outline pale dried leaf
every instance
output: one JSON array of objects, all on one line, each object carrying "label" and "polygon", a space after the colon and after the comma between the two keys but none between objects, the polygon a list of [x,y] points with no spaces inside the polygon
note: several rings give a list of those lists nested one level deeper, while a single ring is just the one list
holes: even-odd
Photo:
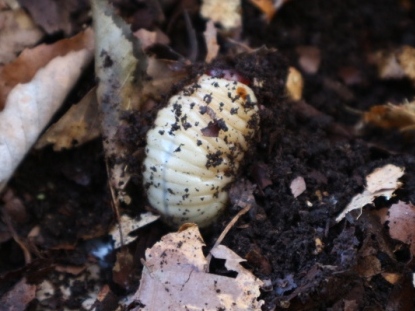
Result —
[{"label": "pale dried leaf", "polygon": [[[46,66],[50,61],[58,56],[63,56],[70,52],[78,51],[86,48],[92,50],[94,45],[94,34],[91,29],[88,29],[71,38],[62,40],[50,45],[43,44],[31,49],[27,49],[22,52],[17,59],[0,69],[0,110],[3,109],[8,94],[18,83],[26,83],[32,80],[38,70]],[[75,67],[78,63],[77,61],[74,65]]]},{"label": "pale dried leaf", "polygon": [[304,178],[300,176],[298,176],[291,182],[290,186],[291,192],[295,198],[296,198],[303,193],[306,189],[306,184]]},{"label": "pale dried leaf", "polygon": [[[160,216],[149,213],[145,213],[140,215],[140,219],[133,219],[126,215],[122,215],[119,220],[119,224],[117,224],[111,229],[109,233],[114,241],[114,248],[116,249],[122,246],[122,245],[126,245],[134,241],[138,236],[130,236],[129,234],[134,231],[144,226],[157,220]],[[121,226],[121,232],[119,231]]]},{"label": "pale dried leaf", "polygon": [[352,201],[345,208],[336,219],[337,223],[345,217],[347,213],[353,210],[359,209],[361,210],[364,206],[368,204],[372,204],[376,197],[384,196],[388,199],[392,198],[393,193],[396,189],[400,188],[402,184],[397,180],[402,177],[404,173],[404,168],[398,167],[394,165],[388,164],[384,166],[376,169],[370,174],[366,178],[366,182],[367,186],[363,192],[353,197]]},{"label": "pale dried leaf", "polygon": [[296,48],[296,50],[299,55],[299,64],[302,70],[309,74],[315,74],[318,70],[320,66],[321,60],[321,53],[319,48],[312,46],[301,46]]},{"label": "pale dried leaf", "polygon": [[143,28],[138,29],[135,33],[134,31],[134,36],[138,38],[140,41],[142,48],[142,49],[146,49],[151,46],[155,44],[160,44],[167,45],[171,42],[170,41],[166,34],[165,34],[159,29],[154,30],[156,31],[150,31]]},{"label": "pale dried leaf", "polygon": [[102,121],[101,125],[105,152],[110,170],[110,183],[112,190],[115,190],[118,200],[129,202],[123,190],[129,180],[130,176],[125,170],[128,151],[119,141],[117,135],[118,127],[124,123],[123,116],[126,111],[137,109],[142,105],[140,99],[143,78],[147,64],[147,58],[142,50],[138,39],[134,37],[129,27],[120,17],[116,15],[113,9],[106,0],[94,0],[92,3],[94,23],[94,28],[96,32],[95,70],[99,83],[97,91],[97,97],[102,113]]},{"label": "pale dried leaf", "polygon": [[216,29],[212,20],[209,20],[206,25],[206,29],[204,33],[205,42],[207,49],[207,54],[205,58],[206,63],[210,63],[218,54],[220,48],[217,42],[217,33]]},{"label": "pale dried leaf", "polygon": [[399,48],[392,51],[381,51],[377,52],[371,56],[371,61],[377,66],[378,70],[379,77],[383,79],[400,79],[404,77],[408,77],[410,79],[415,83],[415,48],[410,46],[403,46]]},{"label": "pale dried leaf", "polygon": [[146,251],[146,259],[139,289],[133,297],[132,301],[139,301],[142,306],[136,308],[133,310],[181,310],[185,309],[198,310],[259,310],[263,302],[257,300],[259,293],[259,286],[263,283],[238,264],[244,260],[222,245],[213,250],[213,255],[226,260],[226,267],[239,273],[236,278],[225,277],[206,273],[207,263],[202,251],[204,244],[197,226],[193,225],[180,232],[166,235],[150,249]]},{"label": "pale dried leaf", "polygon": [[92,51],[86,48],[81,50],[68,53],[66,56],[53,58],[44,68],[40,69],[34,77],[31,82],[15,86],[8,96],[5,109],[0,113],[0,191],[4,186],[16,168],[27,152],[36,141],[43,128],[47,125],[70,91],[87,65],[92,59]]},{"label": "pale dried leaf", "polygon": [[415,254],[415,206],[412,204],[399,201],[398,203],[392,205],[389,209],[389,215],[385,218],[388,222],[389,230],[391,237],[400,241],[406,244],[409,244],[412,255],[413,257]]},{"label": "pale dried leaf", "polygon": [[23,278],[13,286],[14,287],[1,297],[0,302],[0,311],[22,311],[26,310],[26,308],[30,301],[32,301],[35,297],[36,286],[28,284],[25,278]]},{"label": "pale dried leaf", "polygon": [[293,67],[289,67],[289,70],[287,79],[285,87],[287,92],[290,99],[296,101],[301,100],[302,96],[303,89],[304,83],[303,78],[301,74],[298,70]]},{"label": "pale dried leaf", "polygon": [[98,137],[100,134],[100,121],[98,117],[98,107],[96,99],[96,89],[94,88],[88,92],[79,103],[72,106],[56,123],[49,127],[47,131],[41,136],[36,145],[35,148],[39,149],[45,147],[46,145],[53,144],[53,149],[56,151],[60,151],[63,149],[69,149],[75,146],[79,146]]},{"label": "pale dried leaf", "polygon": [[241,5],[240,0],[229,0],[225,1],[221,0],[203,0],[201,10],[201,14],[204,18],[209,19],[216,23],[219,23],[225,30],[229,30],[241,27],[242,25],[241,9]]},{"label": "pale dried leaf", "polygon": [[376,126],[387,129],[398,129],[403,132],[410,130],[414,130],[415,126],[415,102],[413,101],[411,102],[406,102],[400,105],[392,105],[392,104],[372,106],[369,111],[364,112],[362,121],[365,123],[369,123]]},{"label": "pale dried leaf", "polygon": [[44,34],[33,22],[30,16],[22,9],[17,9],[15,10],[0,11],[0,65],[7,63],[14,59],[17,55],[17,53],[21,52],[24,48],[32,46],[41,40]]},{"label": "pale dried leaf", "polygon": [[392,195],[393,191],[400,187],[401,183],[397,180],[402,177],[404,173],[403,169],[394,165],[389,164],[379,168],[375,169],[373,172],[366,177],[366,184],[367,184],[366,188],[369,192],[374,193],[381,191],[389,194],[388,190],[391,191],[389,195],[385,195],[388,199]]}]

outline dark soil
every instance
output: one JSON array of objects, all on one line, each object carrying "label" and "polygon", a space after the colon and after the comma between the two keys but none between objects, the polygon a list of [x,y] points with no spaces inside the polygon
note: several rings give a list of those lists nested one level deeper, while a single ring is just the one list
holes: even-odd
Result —
[{"label": "dark soil", "polygon": [[[267,283],[260,297],[267,302],[262,310],[415,310],[415,290],[411,283],[414,263],[408,246],[392,239],[373,211],[398,201],[415,202],[414,135],[403,136],[396,131],[368,128],[357,135],[353,127],[361,117],[350,109],[364,111],[374,105],[402,102],[415,96],[415,87],[407,80],[381,80],[369,58],[371,52],[407,45],[415,46],[415,5],[412,1],[374,0],[361,1],[353,0],[292,0],[283,5],[268,25],[263,21],[262,14],[247,1],[243,1],[244,22],[243,37],[258,51],[235,56],[233,46],[224,40],[220,58],[210,67],[232,67],[250,79],[259,78],[265,81],[263,88],[253,88],[262,106],[259,134],[235,185],[247,180],[256,186],[254,193],[256,204],[232,229],[223,242],[247,261],[246,266]],[[41,227],[41,247],[35,251],[36,262],[48,259],[47,265],[58,264],[81,265],[91,258],[91,239],[105,236],[110,224],[115,221],[106,178],[106,171],[101,143],[97,141],[67,152],[55,153],[50,150],[32,151],[8,186],[23,203],[27,214],[24,220],[13,219],[19,235],[26,236],[35,223]],[[338,224],[334,220],[355,195],[363,191],[366,175],[384,164],[394,164],[405,168],[403,186],[392,200],[378,199],[375,206],[365,208],[359,218],[349,216]],[[137,277],[126,286],[115,283],[110,272],[115,253],[103,263],[102,283],[108,283],[116,299],[136,290],[144,251],[170,229],[158,221],[139,232],[140,239],[128,248],[137,263],[131,273]],[[321,61],[318,71],[313,74],[302,72],[305,82],[303,98],[300,102],[291,102],[283,91],[289,65],[299,69],[299,47],[311,46],[320,50]],[[132,127],[120,130],[120,134],[135,155],[130,167],[139,168],[145,133],[155,116],[155,111],[126,116]],[[24,258],[17,244],[10,241],[0,244],[2,294],[14,284],[10,274],[32,276],[33,271],[24,267]],[[172,6],[166,14],[167,20],[163,26],[172,40],[172,48],[186,56],[192,54],[183,36],[185,24],[177,6]],[[136,172],[130,186],[133,203],[123,209],[135,216],[146,209],[141,190],[140,171]],[[209,248],[239,208],[233,206],[203,235]],[[396,273],[402,276],[396,284],[390,283],[380,274],[367,276],[369,261],[368,252],[380,261],[382,273]],[[300,176],[305,179],[307,190],[295,199],[289,189],[292,180]],[[197,15],[197,10],[189,10],[199,42],[204,30],[204,23]],[[132,5],[127,8],[135,11],[137,16],[146,15],[145,6]],[[199,64],[189,69],[190,77],[207,68]],[[144,26],[150,28],[157,20],[149,18]],[[219,272],[223,269],[219,262],[211,266]],[[119,1],[122,9],[129,1]],[[134,14],[126,16],[134,21]]]}]

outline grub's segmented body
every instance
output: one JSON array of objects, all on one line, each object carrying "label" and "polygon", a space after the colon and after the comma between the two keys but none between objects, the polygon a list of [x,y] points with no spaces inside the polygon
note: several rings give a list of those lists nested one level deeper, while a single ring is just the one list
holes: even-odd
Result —
[{"label": "grub's segmented body", "polygon": [[259,118],[255,95],[249,87],[239,82],[203,75],[196,83],[187,87],[177,95],[173,96],[166,107],[160,110],[155,121],[155,125],[147,134],[146,158],[144,162],[143,178],[149,202],[153,207],[160,211],[166,221],[171,224],[176,226],[186,222],[195,222],[201,227],[209,225],[218,215],[225,206],[228,200],[227,187],[234,178],[244,154],[249,148],[258,125]]}]

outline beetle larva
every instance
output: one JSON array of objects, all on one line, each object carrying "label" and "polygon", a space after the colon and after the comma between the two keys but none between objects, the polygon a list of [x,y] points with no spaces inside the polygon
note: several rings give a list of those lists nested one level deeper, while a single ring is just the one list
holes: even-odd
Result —
[{"label": "beetle larva", "polygon": [[249,148],[257,128],[259,120],[256,98],[252,90],[246,85],[236,81],[202,75],[195,84],[188,86],[177,95],[170,98],[167,106],[159,111],[153,128],[148,132],[143,177],[149,203],[160,212],[167,223],[177,226],[185,222],[193,222],[202,227],[209,225],[224,208],[228,200],[227,187],[234,179],[244,154]]}]

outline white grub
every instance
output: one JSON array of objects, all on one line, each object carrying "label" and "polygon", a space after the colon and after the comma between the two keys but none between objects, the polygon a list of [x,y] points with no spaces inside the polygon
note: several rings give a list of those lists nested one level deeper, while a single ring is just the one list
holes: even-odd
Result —
[{"label": "white grub", "polygon": [[202,75],[196,83],[189,86],[170,99],[167,106],[159,111],[153,128],[148,132],[143,177],[149,203],[162,214],[165,221],[174,226],[187,222],[193,222],[202,227],[210,225],[223,209],[228,201],[227,185],[233,181],[245,152],[248,150],[257,128],[259,119],[256,98],[252,90],[244,84],[234,81]]}]

